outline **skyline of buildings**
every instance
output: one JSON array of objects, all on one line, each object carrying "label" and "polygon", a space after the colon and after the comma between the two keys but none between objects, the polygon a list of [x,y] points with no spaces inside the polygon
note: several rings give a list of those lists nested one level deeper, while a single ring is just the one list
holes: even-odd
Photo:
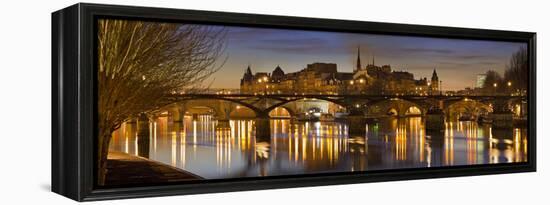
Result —
[{"label": "skyline of buildings", "polygon": [[514,42],[502,42],[482,40],[437,38],[431,37],[403,36],[320,31],[310,31],[298,30],[227,26],[226,48],[224,54],[216,64],[222,67],[202,84],[214,88],[236,89],[240,87],[239,79],[249,64],[255,72],[271,72],[278,65],[286,72],[296,72],[315,62],[336,63],[340,72],[352,72],[356,69],[357,45],[361,46],[361,56],[364,64],[375,56],[375,64],[380,65],[390,64],[395,71],[406,71],[418,76],[430,77],[435,67],[439,77],[445,79],[443,83],[443,89],[448,90],[462,89],[467,86],[475,87],[477,74],[484,73],[491,69],[503,75],[511,56],[526,44]]},{"label": "skyline of buildings", "polygon": [[376,65],[374,56],[371,62],[364,67],[361,62],[360,48],[358,45],[356,64],[353,72],[344,72],[338,71],[337,64],[331,63],[315,62],[307,65],[304,69],[294,72],[285,73],[283,69],[279,65],[271,72],[257,72],[253,73],[250,64],[247,68],[240,82],[240,93],[255,94],[365,94],[404,94],[429,95],[442,94],[441,89],[442,82],[439,78],[435,67],[430,78],[422,77],[415,79],[414,74],[406,71],[400,71],[392,70],[391,65]]}]

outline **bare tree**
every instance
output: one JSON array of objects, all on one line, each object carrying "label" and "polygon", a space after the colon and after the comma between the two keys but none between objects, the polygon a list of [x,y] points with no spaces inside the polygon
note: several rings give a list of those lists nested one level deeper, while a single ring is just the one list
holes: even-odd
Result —
[{"label": "bare tree", "polygon": [[528,84],[528,62],[528,53],[527,48],[523,46],[510,57],[510,61],[504,74],[505,81],[511,82],[513,88],[523,90],[527,90]]},{"label": "bare tree", "polygon": [[112,132],[119,128],[123,122],[134,116],[154,110],[171,103],[167,96],[174,93],[199,87],[201,82],[219,69],[222,60],[218,60],[225,47],[225,29],[219,27],[153,22],[122,20],[100,19],[98,23],[98,119],[99,133],[97,137],[98,149],[98,184],[103,185],[105,181],[108,150]]},{"label": "bare tree", "polygon": [[[486,93],[491,94],[495,94],[503,88],[503,83],[502,85],[503,79],[499,73],[493,70],[490,70],[485,73],[486,77],[484,82],[483,87]],[[495,86],[496,84],[496,88]]]}]

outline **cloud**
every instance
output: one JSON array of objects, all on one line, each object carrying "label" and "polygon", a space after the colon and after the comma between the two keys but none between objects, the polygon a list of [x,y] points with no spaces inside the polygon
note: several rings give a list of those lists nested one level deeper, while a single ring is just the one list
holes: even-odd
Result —
[{"label": "cloud", "polygon": [[229,37],[233,39],[251,40],[255,40],[259,37],[273,34],[275,31],[272,29],[264,29],[254,28],[234,27],[229,27],[228,30]]},{"label": "cloud", "polygon": [[455,58],[465,60],[483,59],[491,58],[490,56],[484,55],[457,55],[453,57]]},{"label": "cloud", "polygon": [[251,46],[252,49],[274,52],[293,53],[297,53],[301,54],[308,53],[328,53],[332,52],[329,43],[319,38],[310,38],[288,39],[281,38],[277,39],[269,39],[263,40],[259,42],[255,45]]},{"label": "cloud", "polygon": [[451,66],[452,66],[469,67],[475,65],[475,63],[456,62],[452,61],[436,61],[437,64]]},{"label": "cloud", "polygon": [[419,53],[425,53],[442,54],[453,54],[455,51],[449,49],[445,49],[427,48],[402,48],[401,50],[406,52]]},{"label": "cloud", "polygon": [[326,44],[326,41],[323,40],[319,38],[288,38],[284,39],[281,38],[277,39],[268,39],[261,41],[264,43],[279,45],[292,45],[292,46],[300,44],[309,45],[321,45]]}]

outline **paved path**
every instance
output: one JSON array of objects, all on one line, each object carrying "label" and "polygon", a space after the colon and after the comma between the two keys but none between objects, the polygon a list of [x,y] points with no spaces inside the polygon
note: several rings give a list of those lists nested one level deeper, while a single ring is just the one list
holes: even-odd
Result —
[{"label": "paved path", "polygon": [[108,170],[106,178],[106,185],[130,185],[160,183],[173,182],[177,182],[203,179],[203,178],[188,172],[157,162],[144,158],[131,155],[121,152],[110,152],[108,156],[107,168]]}]

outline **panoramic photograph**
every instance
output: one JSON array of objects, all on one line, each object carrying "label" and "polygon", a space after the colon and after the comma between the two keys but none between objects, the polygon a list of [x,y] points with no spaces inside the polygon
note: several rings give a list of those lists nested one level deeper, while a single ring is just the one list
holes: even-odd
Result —
[{"label": "panoramic photograph", "polygon": [[194,183],[211,180],[238,179],[319,174],[352,174],[372,171],[479,165],[528,162],[528,62],[527,43],[430,37],[247,27],[112,19],[97,19],[97,146],[96,177],[98,186],[132,186],[174,183]]}]

